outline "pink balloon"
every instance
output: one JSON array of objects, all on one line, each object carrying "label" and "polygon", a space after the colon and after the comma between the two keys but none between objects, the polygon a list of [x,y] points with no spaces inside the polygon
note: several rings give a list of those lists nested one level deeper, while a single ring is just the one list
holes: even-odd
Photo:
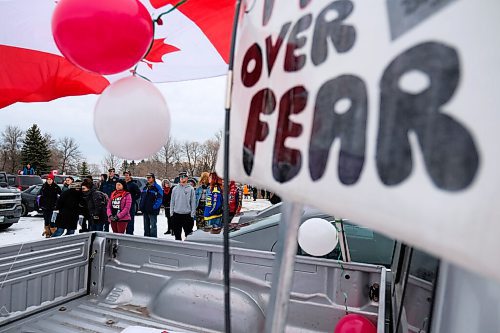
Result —
[{"label": "pink balloon", "polygon": [[376,333],[377,329],[373,323],[365,317],[357,314],[349,314],[340,319],[335,328],[334,333]]},{"label": "pink balloon", "polygon": [[115,74],[129,69],[144,57],[153,40],[153,22],[147,9],[137,0],[60,0],[52,16],[52,32],[56,45],[65,57],[74,64],[86,70],[103,74]]}]

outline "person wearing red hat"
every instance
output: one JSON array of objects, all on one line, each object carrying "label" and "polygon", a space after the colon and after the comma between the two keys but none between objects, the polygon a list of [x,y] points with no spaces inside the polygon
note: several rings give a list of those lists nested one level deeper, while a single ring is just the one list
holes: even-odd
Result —
[{"label": "person wearing red hat", "polygon": [[48,174],[47,178],[40,191],[40,196],[39,207],[43,210],[44,224],[44,232],[41,234],[47,238],[51,237],[52,233],[57,229],[55,225],[51,220],[54,211],[57,203],[58,197],[61,193],[61,189],[54,181],[54,174]]}]

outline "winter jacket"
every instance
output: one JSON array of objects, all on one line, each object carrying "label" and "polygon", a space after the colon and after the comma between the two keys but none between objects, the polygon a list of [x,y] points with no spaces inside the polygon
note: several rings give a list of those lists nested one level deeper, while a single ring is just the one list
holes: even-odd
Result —
[{"label": "winter jacket", "polygon": [[[108,199],[106,199],[106,195],[104,193],[97,190],[95,186],[91,190],[84,194],[84,198],[87,203],[88,212],[91,221],[94,220],[99,220],[98,224],[99,223],[103,223],[107,221],[107,203]],[[96,219],[93,217],[99,217]]]},{"label": "winter jacket", "polygon": [[76,230],[78,222],[79,216],[79,205],[82,195],[81,191],[74,189],[70,189],[62,193],[57,202],[57,208],[59,212],[55,223],[58,228]]},{"label": "winter jacket", "polygon": [[190,214],[191,217],[195,218],[196,206],[196,199],[195,192],[192,186],[179,184],[173,189],[171,200],[170,211],[171,217],[174,213],[181,214]]},{"label": "winter jacket", "polygon": [[132,198],[130,193],[126,191],[120,191],[124,193],[119,193],[118,191],[114,191],[111,196],[107,206],[107,215],[110,222],[114,221],[110,218],[115,215],[118,219],[118,221],[130,221],[131,219],[130,211],[132,204]]},{"label": "winter jacket", "polygon": [[168,193],[166,193],[166,189],[164,186],[163,191],[163,193],[162,204],[166,210],[170,210],[171,200],[171,199],[173,188],[171,187],[168,188]]},{"label": "winter jacket", "polygon": [[29,170],[27,167],[24,167],[23,172],[22,174],[25,175],[35,175],[35,171],[33,167],[32,166]]},{"label": "winter jacket", "polygon": [[147,214],[158,215],[161,207],[163,195],[163,190],[160,185],[155,182],[151,184],[147,184],[143,189],[141,194],[141,198],[140,207],[142,212]]},{"label": "winter jacket", "polygon": [[[208,185],[201,185],[197,187],[195,191],[196,199],[196,207],[199,207],[200,203],[200,200],[204,200],[206,203],[206,197],[209,191]],[[204,197],[203,199],[203,195],[204,193]],[[202,192],[206,191],[205,192],[205,193]]]},{"label": "winter jacket", "polygon": [[132,201],[133,205],[134,204],[140,200],[141,196],[141,191],[137,183],[132,180],[128,182],[127,183],[127,188],[126,190],[130,193]]},{"label": "winter jacket", "polygon": [[116,190],[116,184],[119,179],[119,177],[115,175],[113,178],[108,178],[107,181],[103,182],[100,187],[100,191],[104,193],[109,197],[110,197],[112,192]]},{"label": "winter jacket", "polygon": [[205,221],[207,221],[218,218],[222,217],[222,208],[223,198],[219,188],[216,185],[213,190],[208,193],[205,207],[204,216]]},{"label": "winter jacket", "polygon": [[233,181],[230,183],[229,194],[229,210],[230,214],[235,214],[240,212],[241,208],[241,194],[240,190]]},{"label": "winter jacket", "polygon": [[45,210],[53,210],[55,209],[58,198],[58,197],[61,193],[61,190],[59,186],[54,182],[50,185],[48,183],[44,183],[40,191],[40,196],[39,207]]}]

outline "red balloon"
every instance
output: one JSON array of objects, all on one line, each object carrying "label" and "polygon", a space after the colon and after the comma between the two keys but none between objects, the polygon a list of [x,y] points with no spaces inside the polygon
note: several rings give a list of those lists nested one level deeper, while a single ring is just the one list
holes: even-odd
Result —
[{"label": "red balloon", "polygon": [[340,319],[335,328],[334,333],[376,333],[377,330],[374,324],[365,317],[357,314],[349,314]]},{"label": "red balloon", "polygon": [[137,0],[61,0],[57,5],[52,18],[52,32],[56,45],[65,57],[74,64],[86,70],[104,74],[115,74],[129,69],[144,57],[153,40],[153,22],[148,10]]}]

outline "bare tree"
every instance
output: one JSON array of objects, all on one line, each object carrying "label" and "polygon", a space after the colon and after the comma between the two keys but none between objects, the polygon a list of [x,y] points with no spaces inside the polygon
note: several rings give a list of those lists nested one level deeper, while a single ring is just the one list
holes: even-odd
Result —
[{"label": "bare tree", "polygon": [[88,167],[89,167],[89,172],[90,174],[95,176],[100,175],[101,171],[101,169],[98,164],[94,163],[90,163]]},{"label": "bare tree", "polygon": [[179,145],[176,141],[169,137],[167,141],[155,157],[163,166],[163,171],[162,173],[164,177],[168,177],[170,167],[178,160],[180,159],[180,152]]},{"label": "bare tree", "polygon": [[15,126],[8,125],[4,131],[1,135],[1,146],[2,154],[3,161],[2,170],[8,170],[13,174],[19,166],[20,168],[20,151],[24,134],[24,133],[19,127]]},{"label": "bare tree", "polygon": [[182,145],[182,149],[184,156],[186,159],[188,171],[191,175],[195,175],[197,172],[198,164],[202,154],[202,146],[199,142],[193,141],[194,142],[185,141]]},{"label": "bare tree", "polygon": [[179,164],[182,162],[183,158],[183,151],[182,146],[178,141],[174,140],[173,140],[171,144],[172,144],[171,150],[172,154],[172,163],[175,164]]},{"label": "bare tree", "polygon": [[60,161],[61,171],[64,175],[68,170],[75,171],[77,168],[79,162],[81,158],[81,153],[79,150],[79,146],[73,138],[69,137],[64,137],[58,140],[57,145],[60,157]]},{"label": "bare tree", "polygon": [[105,170],[108,170],[109,168],[113,168],[117,169],[121,166],[122,162],[122,160],[114,155],[110,153],[109,154],[105,156],[102,162],[102,165]]},{"label": "bare tree", "polygon": [[222,131],[218,131],[220,132],[215,133],[214,137],[205,141],[202,146],[202,155],[200,159],[200,168],[204,171],[214,171],[217,160],[218,153],[221,142],[222,135]]}]

